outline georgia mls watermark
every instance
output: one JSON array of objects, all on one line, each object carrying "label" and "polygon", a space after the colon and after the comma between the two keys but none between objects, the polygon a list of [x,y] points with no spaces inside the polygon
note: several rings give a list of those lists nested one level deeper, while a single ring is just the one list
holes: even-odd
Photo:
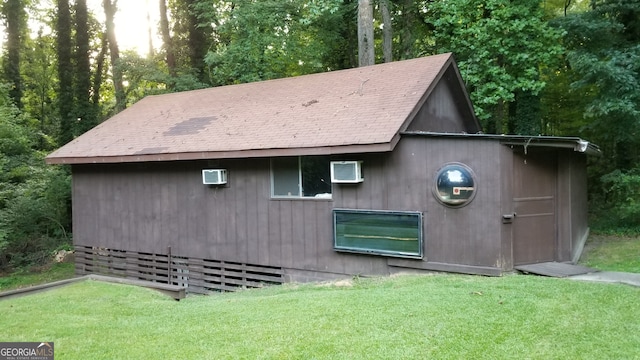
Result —
[{"label": "georgia mls watermark", "polygon": [[0,342],[0,360],[54,360],[54,342]]}]

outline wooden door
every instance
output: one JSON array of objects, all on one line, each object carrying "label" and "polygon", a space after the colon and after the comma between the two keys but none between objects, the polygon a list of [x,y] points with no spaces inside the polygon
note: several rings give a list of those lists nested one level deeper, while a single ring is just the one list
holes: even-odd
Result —
[{"label": "wooden door", "polygon": [[556,204],[557,160],[555,152],[551,151],[545,151],[533,153],[530,150],[528,154],[520,153],[514,153],[514,191],[513,206],[515,214],[513,222],[513,257],[514,265],[528,264],[551,261],[555,260],[557,238],[556,223]]}]

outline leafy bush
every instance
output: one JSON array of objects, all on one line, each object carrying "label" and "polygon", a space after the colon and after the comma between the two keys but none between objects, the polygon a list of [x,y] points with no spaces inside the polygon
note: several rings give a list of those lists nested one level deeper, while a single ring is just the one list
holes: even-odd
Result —
[{"label": "leafy bush", "polygon": [[47,166],[44,161],[44,153],[36,149],[37,137],[33,134],[37,133],[34,123],[27,115],[23,114],[7,100],[6,89],[0,86],[0,270],[36,265],[50,259],[53,250],[70,241],[67,232],[70,227],[70,176],[67,168]]},{"label": "leafy bush", "polygon": [[43,165],[39,168],[33,168],[28,180],[23,183],[5,189],[3,194],[5,206],[0,209],[0,269],[10,267],[14,268],[39,264],[49,259],[54,249],[70,241],[70,237],[66,230],[70,225],[68,206],[70,199],[70,177],[63,168],[46,167]]},{"label": "leafy bush", "polygon": [[605,232],[630,233],[640,232],[640,168],[635,168],[629,171],[615,170],[601,177],[600,182],[602,186],[601,197],[596,203],[594,214],[596,228]]}]

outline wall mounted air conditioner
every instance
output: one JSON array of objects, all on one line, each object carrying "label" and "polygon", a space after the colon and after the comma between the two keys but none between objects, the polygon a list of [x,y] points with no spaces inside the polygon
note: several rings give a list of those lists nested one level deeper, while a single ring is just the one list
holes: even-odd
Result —
[{"label": "wall mounted air conditioner", "polygon": [[202,172],[202,176],[203,184],[208,185],[223,185],[227,183],[227,169],[203,169]]},{"label": "wall mounted air conditioner", "polygon": [[331,183],[359,183],[363,182],[362,172],[361,169],[362,161],[332,161],[330,166],[331,174]]}]

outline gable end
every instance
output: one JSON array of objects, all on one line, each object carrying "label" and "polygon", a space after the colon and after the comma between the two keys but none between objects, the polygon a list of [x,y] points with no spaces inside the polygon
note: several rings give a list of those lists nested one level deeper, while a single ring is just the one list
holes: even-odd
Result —
[{"label": "gable end", "polygon": [[451,133],[479,133],[481,129],[468,96],[455,65],[451,64],[444,73],[440,80],[436,82],[434,87],[431,92],[427,95],[427,99],[418,111],[407,128],[407,131],[417,131]]}]

